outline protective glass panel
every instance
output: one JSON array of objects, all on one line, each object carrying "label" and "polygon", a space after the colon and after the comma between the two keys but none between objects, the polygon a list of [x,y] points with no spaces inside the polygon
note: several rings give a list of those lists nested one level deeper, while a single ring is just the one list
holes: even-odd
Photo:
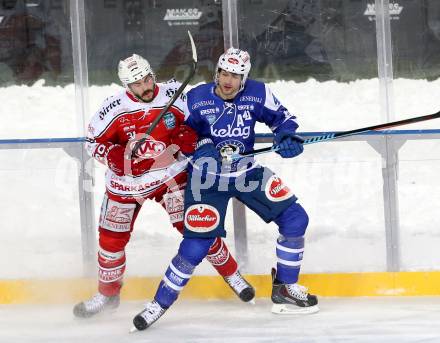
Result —
[{"label": "protective glass panel", "polygon": [[77,122],[75,108],[73,83],[72,44],[69,14],[69,1],[63,0],[42,1],[38,0],[6,0],[0,2],[0,95],[2,123],[0,130],[0,137],[5,138],[37,138],[77,136]]},{"label": "protective glass panel", "polygon": [[[394,89],[394,106],[396,119],[406,118],[439,112],[438,102],[432,100],[438,97],[440,84],[440,2],[435,0],[418,1],[404,0],[390,1],[391,27],[391,34],[393,55]],[[405,126],[404,129],[436,129],[440,127],[440,120],[432,120]]]},{"label": "protective glass panel", "polygon": [[440,49],[439,45],[440,37],[440,2],[433,0],[422,1],[400,0],[391,0],[389,9],[390,13],[392,35],[393,53],[393,65],[396,78],[421,78],[431,80],[437,79],[440,75]]},{"label": "protective glass panel", "polygon": [[267,82],[272,82],[273,91],[281,101],[292,100],[287,104],[290,111],[299,115],[300,131],[318,131],[347,130],[380,123],[379,84],[377,70],[377,57],[375,21],[364,14],[367,8],[365,1],[327,1],[323,0],[265,1],[249,1],[239,1],[239,46],[251,53],[252,64],[251,77]]},{"label": "protective glass panel", "polygon": [[[392,97],[396,119],[406,118],[430,114],[439,111],[437,99],[439,93],[440,79],[440,2],[431,0],[423,1],[390,1],[391,26],[392,30],[393,66],[394,80]],[[398,179],[400,258],[400,268],[405,271],[424,270],[437,270],[440,258],[437,247],[440,222],[434,214],[438,212],[439,193],[440,185],[438,181],[439,161],[439,152],[438,134],[431,135],[419,130],[417,135],[399,136],[401,142],[408,140],[399,150]],[[422,129],[438,129],[440,125],[439,118],[402,127],[407,130]]]},{"label": "protective glass panel", "polygon": [[281,79],[303,81],[308,79],[349,81],[361,78],[371,78],[377,76],[377,69],[375,23],[364,16],[365,2],[361,1],[296,0],[256,1],[249,0],[238,2],[239,8],[239,25],[240,47],[249,51],[253,57],[253,77],[269,80],[277,80]]},{"label": "protective glass panel", "polygon": [[[380,96],[377,64],[376,21],[364,13],[368,9],[365,1],[294,0],[290,1],[238,1],[240,47],[250,51],[253,66],[250,77],[266,82],[277,97],[298,119],[300,132],[314,132],[355,129],[380,123]],[[261,157],[265,164],[281,175],[296,194],[310,216],[303,267],[303,272],[348,272],[385,271],[387,267],[387,254],[384,212],[382,165],[381,156],[364,141],[354,142],[330,142],[305,146],[305,154],[293,160],[282,160],[273,153]],[[270,228],[249,210],[248,215],[248,228],[253,231],[249,236],[250,267],[254,273],[266,273],[275,262],[275,240],[277,236],[276,225]],[[271,132],[264,125],[258,125],[257,132]],[[260,271],[261,261],[270,261]],[[263,244],[265,248],[254,248]]]},{"label": "protective glass panel", "polygon": [[0,259],[8,263],[3,263],[0,272],[0,279],[21,279],[67,277],[77,277],[83,274],[81,243],[81,227],[79,210],[78,183],[78,163],[64,151],[60,149],[37,149],[5,150],[4,146],[0,146],[0,176],[0,186],[4,200],[2,204],[2,247],[0,251]]},{"label": "protective glass panel", "polygon": [[86,2],[86,23],[89,75],[91,84],[104,84],[114,82],[119,83],[117,76],[117,66],[118,62],[134,53],[141,55],[149,61],[160,82],[174,77],[181,82],[188,74],[191,61],[191,49],[187,33],[188,29],[192,34],[197,48],[199,63],[197,74],[192,82],[212,80],[213,61],[223,50],[222,14],[220,2],[199,0],[187,1],[170,0],[154,1],[130,0],[123,1],[111,0]]}]

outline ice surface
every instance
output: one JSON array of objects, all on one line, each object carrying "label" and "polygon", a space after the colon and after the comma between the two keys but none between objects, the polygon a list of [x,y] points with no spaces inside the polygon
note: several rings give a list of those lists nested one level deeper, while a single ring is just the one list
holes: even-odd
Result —
[{"label": "ice surface", "polygon": [[178,301],[162,318],[146,331],[129,334],[132,319],[142,308],[142,302],[123,302],[118,310],[93,319],[81,320],[74,318],[71,311],[73,305],[51,306],[32,306],[4,305],[0,306],[0,342],[5,343],[71,343],[75,342],[108,343],[166,342],[211,343],[229,342],[246,343],[264,342],[271,343],[339,343],[343,342],[370,343],[440,342],[440,297],[383,297],[369,298],[320,298],[321,311],[317,314],[301,316],[283,316],[270,313],[270,299],[257,299],[256,305],[243,304],[237,300],[225,301]]}]

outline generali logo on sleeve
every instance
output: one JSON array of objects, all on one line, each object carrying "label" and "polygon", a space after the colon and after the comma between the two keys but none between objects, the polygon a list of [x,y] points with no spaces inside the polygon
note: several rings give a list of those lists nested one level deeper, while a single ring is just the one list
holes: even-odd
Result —
[{"label": "generali logo on sleeve", "polygon": [[188,208],[185,214],[185,227],[191,231],[202,233],[212,231],[218,227],[220,220],[219,213],[216,208],[210,205],[204,204],[196,204],[198,205],[193,205]]}]

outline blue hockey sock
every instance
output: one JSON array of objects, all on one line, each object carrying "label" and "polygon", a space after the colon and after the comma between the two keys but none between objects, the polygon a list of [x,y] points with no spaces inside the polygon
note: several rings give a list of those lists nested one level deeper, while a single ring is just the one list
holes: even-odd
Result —
[{"label": "blue hockey sock", "polygon": [[280,236],[277,241],[276,253],[277,257],[277,273],[276,278],[278,282],[289,284],[296,283],[298,280],[304,249],[304,239],[302,236],[298,237],[288,237]]},{"label": "blue hockey sock", "polygon": [[174,302],[177,298],[180,292],[184,287],[190,279],[195,268],[195,266],[190,263],[178,254],[172,259],[171,263],[166,271],[164,276],[162,280],[159,285],[158,289],[155,296],[155,300],[164,308],[169,308]]},{"label": "blue hockey sock", "polygon": [[191,277],[195,268],[206,256],[215,238],[184,238],[181,243],[177,254],[171,262],[160,284],[155,296],[155,300],[164,308],[167,308],[171,306],[177,298],[179,294]]}]

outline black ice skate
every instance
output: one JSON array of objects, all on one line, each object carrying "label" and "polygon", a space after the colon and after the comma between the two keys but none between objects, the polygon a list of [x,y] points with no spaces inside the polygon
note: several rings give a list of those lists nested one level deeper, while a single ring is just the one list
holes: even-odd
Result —
[{"label": "black ice skate", "polygon": [[165,313],[166,309],[162,308],[158,302],[154,301],[147,303],[145,309],[138,314],[134,317],[133,322],[135,328],[140,331],[147,329],[150,326],[156,321]]},{"label": "black ice skate", "polygon": [[271,297],[273,304],[271,311],[272,313],[281,314],[308,314],[315,313],[319,311],[317,304],[318,300],[316,296],[307,293],[307,288],[296,283],[292,284],[282,284],[277,281],[275,277],[276,275],[276,271],[273,267],[272,272],[272,278],[273,284]]},{"label": "black ice skate", "polygon": [[233,274],[229,276],[223,278],[231,288],[238,296],[243,302],[249,302],[254,299],[255,295],[255,290],[242,276],[238,270]]},{"label": "black ice skate", "polygon": [[99,293],[90,299],[77,304],[73,307],[73,312],[76,317],[83,318],[88,318],[93,316],[97,314],[108,310],[115,309],[119,306],[120,302],[120,296],[118,295],[110,297],[105,296]]}]

